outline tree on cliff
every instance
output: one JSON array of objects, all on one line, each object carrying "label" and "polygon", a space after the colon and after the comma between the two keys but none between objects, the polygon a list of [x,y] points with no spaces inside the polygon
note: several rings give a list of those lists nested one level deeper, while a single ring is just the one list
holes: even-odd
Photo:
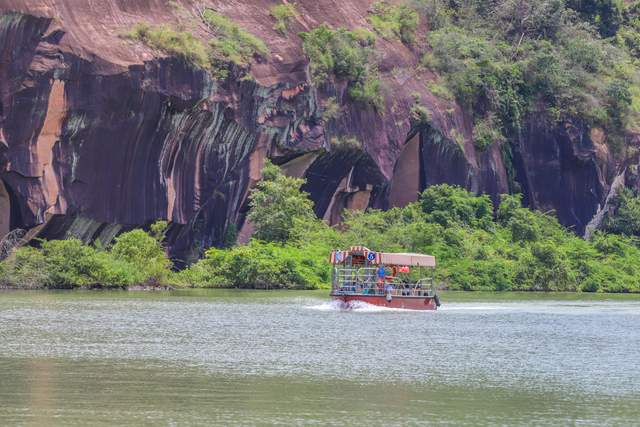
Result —
[{"label": "tree on cliff", "polygon": [[609,216],[605,222],[605,230],[611,233],[621,234],[629,236],[640,236],[640,197],[634,195],[630,189],[624,189],[616,198],[617,207],[614,215]]},{"label": "tree on cliff", "polygon": [[299,191],[305,180],[285,176],[278,167],[266,160],[263,172],[263,178],[249,196],[250,208],[248,219],[253,225],[255,230],[255,237],[260,240],[272,242],[284,242],[288,240],[296,220],[314,218],[313,205],[306,192]]}]

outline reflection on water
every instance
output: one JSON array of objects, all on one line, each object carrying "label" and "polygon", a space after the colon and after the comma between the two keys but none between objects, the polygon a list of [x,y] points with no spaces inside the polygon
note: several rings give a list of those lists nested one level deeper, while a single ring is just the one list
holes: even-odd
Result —
[{"label": "reflection on water", "polygon": [[609,300],[468,300],[452,302],[445,297],[442,311],[418,312],[361,306],[345,311],[319,294],[199,292],[167,293],[2,293],[0,302],[0,425],[207,425],[216,424],[249,425],[410,425],[429,424],[476,425],[515,424],[526,425],[631,425],[640,419],[640,375],[634,367],[640,353],[640,300],[634,298]]}]

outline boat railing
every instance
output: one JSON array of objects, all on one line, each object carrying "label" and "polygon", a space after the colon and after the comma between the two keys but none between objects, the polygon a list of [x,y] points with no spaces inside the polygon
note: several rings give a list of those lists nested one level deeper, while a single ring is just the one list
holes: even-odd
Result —
[{"label": "boat railing", "polygon": [[384,280],[380,280],[377,275],[378,268],[374,267],[365,267],[353,268],[346,267],[334,269],[333,291],[337,293],[342,293],[372,295],[411,296],[434,296],[435,292],[432,278],[422,278],[414,282],[408,282],[399,276],[386,276]]}]

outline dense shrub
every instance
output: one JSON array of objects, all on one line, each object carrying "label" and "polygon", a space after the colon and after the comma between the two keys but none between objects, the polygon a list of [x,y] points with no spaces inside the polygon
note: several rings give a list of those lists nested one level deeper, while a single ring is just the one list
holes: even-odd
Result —
[{"label": "dense shrub", "polygon": [[299,34],[303,40],[303,48],[306,55],[309,59],[309,66],[314,84],[320,84],[330,81],[333,77],[349,81],[349,94],[354,100],[370,104],[379,109],[382,108],[381,84],[377,74],[376,67],[372,60],[372,48],[375,38],[365,31],[349,31],[343,28],[334,29],[325,23],[308,32]]},{"label": "dense shrub", "polygon": [[459,187],[443,184],[428,188],[421,196],[421,205],[428,218],[431,222],[435,222],[445,227],[456,224],[487,229],[491,228],[493,217],[493,206],[489,197],[485,195],[481,196],[475,196],[463,189]]},{"label": "dense shrub", "polygon": [[626,131],[638,126],[638,110],[639,80],[637,67],[628,51],[616,47],[629,45],[631,50],[635,49],[636,30],[629,23],[615,43],[603,39],[575,15],[574,9],[585,19],[592,20],[606,36],[616,33],[618,24],[612,24],[608,17],[617,16],[622,3],[612,6],[616,2],[582,1],[570,2],[567,8],[563,0],[522,1],[498,0],[494,1],[470,0],[451,2],[440,0],[414,0],[429,20],[438,23],[429,35],[430,51],[423,57],[423,64],[439,73],[443,82],[465,109],[475,117],[474,142],[481,149],[499,138],[516,135],[526,118],[536,113],[536,120],[554,123],[576,121],[605,129],[612,142],[619,141]]},{"label": "dense shrub", "polygon": [[[118,236],[112,248],[105,250],[87,245],[76,239],[42,241],[40,248],[28,247],[20,248],[1,264],[5,272],[4,281],[9,285],[26,288],[126,287],[137,284],[164,284],[169,280],[171,262],[167,259],[158,240],[141,230],[134,230]],[[157,238],[161,238],[166,222],[152,225]]]},{"label": "dense shrub", "polygon": [[252,191],[249,197],[249,204],[251,208],[248,218],[255,230],[255,237],[261,240],[273,242],[283,242],[287,241],[296,220],[301,218],[306,219],[314,218],[313,204],[308,198],[306,194],[300,191],[300,187],[304,184],[304,180],[285,176],[280,171],[278,167],[266,161],[263,171],[264,178]]},{"label": "dense shrub", "polygon": [[310,289],[318,287],[329,282],[329,268],[324,258],[318,258],[309,254],[305,250],[289,245],[285,246],[273,243],[267,243],[253,240],[247,245],[225,250],[212,248],[207,251],[203,259],[181,274],[180,280],[189,285],[200,287],[278,288],[303,289]]},{"label": "dense shrub", "polygon": [[376,73],[369,72],[363,81],[358,81],[351,85],[349,89],[349,95],[354,101],[372,105],[379,111],[382,111],[384,107],[384,98],[382,92],[382,84]]},{"label": "dense shrub", "polygon": [[115,242],[111,249],[111,253],[115,260],[128,263],[134,266],[142,276],[144,282],[148,284],[159,284],[166,283],[171,270],[171,262],[166,257],[165,251],[157,237],[154,237],[142,230],[136,229],[116,237]]},{"label": "dense shrub", "polygon": [[394,5],[384,1],[380,1],[373,4],[367,19],[377,33],[386,38],[399,37],[403,43],[412,44],[415,40],[415,33],[419,20],[418,13],[413,9],[405,5]]},{"label": "dense shrub", "polygon": [[40,250],[30,247],[23,247],[16,250],[8,259],[3,262],[6,273],[6,282],[10,285],[26,288],[40,288],[48,286],[50,283],[47,275],[45,258],[43,254]]},{"label": "dense shrub", "polygon": [[[424,191],[418,202],[386,211],[374,210],[344,213],[345,222],[337,229],[310,215],[311,202],[298,190],[302,181],[286,177],[273,165],[266,166],[263,180],[254,193],[262,196],[252,199],[250,218],[261,218],[263,229],[258,236],[265,241],[253,240],[247,245],[224,249],[210,248],[203,259],[179,273],[172,273],[160,242],[167,223],[159,223],[151,227],[151,235],[137,229],[120,235],[112,247],[105,250],[88,246],[77,240],[43,241],[40,248],[24,247],[14,251],[8,259],[0,263],[0,284],[27,287],[127,286],[132,284],[169,283],[181,286],[263,288],[315,288],[328,286],[331,268],[325,260],[332,249],[361,245],[380,251],[429,253],[436,256],[439,266],[433,273],[436,283],[450,289],[485,290],[619,292],[640,292],[640,242],[634,237],[596,232],[591,241],[583,240],[559,224],[553,214],[534,211],[522,207],[520,196],[503,195],[494,219],[491,202],[486,195],[477,196],[461,188],[443,184],[430,187]],[[276,205],[290,217],[277,217],[278,224],[271,228]]]},{"label": "dense shrub", "polygon": [[476,121],[473,131],[473,142],[476,147],[481,150],[485,150],[495,143],[499,144],[504,143],[506,139],[500,130],[501,127],[499,122],[493,114],[489,114],[489,115]]},{"label": "dense shrub", "polygon": [[628,189],[623,189],[616,197],[614,201],[616,206],[615,215],[608,216],[605,222],[605,229],[610,232],[630,236],[640,236],[640,197],[634,195],[632,191]]}]

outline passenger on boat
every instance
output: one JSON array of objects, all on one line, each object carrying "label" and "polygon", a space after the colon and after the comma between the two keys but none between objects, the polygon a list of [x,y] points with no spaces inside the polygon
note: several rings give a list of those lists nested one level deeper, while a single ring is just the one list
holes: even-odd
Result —
[{"label": "passenger on boat", "polygon": [[384,266],[380,266],[377,271],[377,288],[380,293],[382,293],[384,286],[386,273],[385,268]]}]

